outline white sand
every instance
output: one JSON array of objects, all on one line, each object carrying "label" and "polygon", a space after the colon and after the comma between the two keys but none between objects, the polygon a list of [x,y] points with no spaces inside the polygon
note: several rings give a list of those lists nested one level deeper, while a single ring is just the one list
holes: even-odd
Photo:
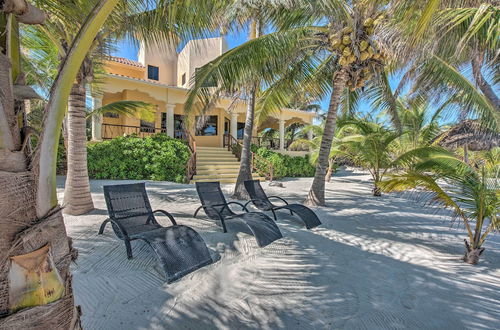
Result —
[{"label": "white sand", "polygon": [[[103,235],[97,235],[100,224],[107,216],[102,191],[102,184],[124,183],[119,181],[92,181],[96,210],[89,215],[75,217],[65,216],[68,231],[79,251],[79,258],[73,268],[76,302],[82,306],[84,329],[278,329],[489,329],[500,328],[500,238],[491,235],[485,244],[486,250],[479,266],[470,266],[459,260],[463,252],[464,231],[450,228],[446,218],[410,200],[395,196],[372,197],[367,175],[344,172],[337,175],[327,186],[328,207],[315,209],[324,225],[309,231],[299,221],[282,211],[278,223],[284,238],[264,248],[258,248],[254,239],[244,225],[234,221],[228,224],[229,232],[224,234],[204,214],[196,220],[191,216],[199,204],[194,186],[159,182],[148,182],[147,186],[153,208],[163,208],[174,214],[179,223],[191,226],[202,235],[218,261],[169,285],[163,282],[160,270],[152,253],[144,243],[133,241],[134,260],[127,260],[123,242],[115,237],[109,226]],[[263,185],[266,191],[300,203],[307,193],[312,179],[284,179],[285,189]],[[168,224],[167,218],[159,217],[160,222]],[[226,185],[225,190],[228,194],[233,185]]]}]

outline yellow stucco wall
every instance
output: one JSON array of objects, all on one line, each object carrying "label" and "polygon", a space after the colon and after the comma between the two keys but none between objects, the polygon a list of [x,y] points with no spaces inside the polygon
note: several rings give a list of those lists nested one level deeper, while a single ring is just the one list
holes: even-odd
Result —
[{"label": "yellow stucco wall", "polygon": [[[108,75],[103,81],[103,88],[102,105],[121,100],[128,100],[141,101],[156,105],[155,118],[156,133],[161,131],[161,121],[162,113],[167,113],[167,104],[175,104],[174,114],[184,115],[184,106],[188,90],[150,81],[143,81],[122,76],[127,75],[138,74],[132,66],[130,72],[121,70],[124,65],[117,63],[118,65],[112,66],[114,75]],[[194,127],[190,132],[195,138],[198,146],[217,147],[223,147],[224,122],[226,118],[230,120],[232,115],[225,109],[238,113],[238,122],[245,123],[246,104],[242,101],[234,102],[228,99],[223,99],[218,103],[216,108],[205,115],[218,115],[217,136],[195,136]],[[140,132],[140,118],[121,115],[117,118],[103,117],[103,138],[110,138],[127,134],[137,133],[141,136],[148,136],[149,132]],[[284,119],[287,125],[300,120],[305,123],[312,123],[315,114],[294,110],[284,109],[278,114],[274,114],[265,127],[254,128],[254,135],[257,135],[257,130],[267,127],[278,129],[278,118]],[[109,125],[120,125],[132,127],[113,127]]]}]

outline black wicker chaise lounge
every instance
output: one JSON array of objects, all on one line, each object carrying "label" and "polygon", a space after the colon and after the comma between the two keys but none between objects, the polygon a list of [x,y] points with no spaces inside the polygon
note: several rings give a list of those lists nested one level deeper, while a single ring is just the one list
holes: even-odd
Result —
[{"label": "black wicker chaise lounge", "polygon": [[[246,189],[250,196],[251,200],[246,203],[245,208],[249,203],[253,203],[259,210],[266,211],[272,211],[275,221],[276,219],[276,211],[282,209],[286,209],[290,211],[290,214],[297,214],[305,224],[307,229],[311,229],[320,225],[321,225],[321,222],[315,213],[307,207],[301,204],[290,204],[285,200],[277,196],[267,196],[260,184],[260,181],[256,180],[246,180],[244,183]],[[278,206],[273,204],[269,199],[274,198],[281,200],[285,205]]]},{"label": "black wicker chaise lounge", "polygon": [[[196,231],[189,227],[177,224],[172,215],[164,210],[152,210],[147,194],[144,183],[104,186],[104,194],[108,210],[109,218],[103,221],[98,234],[102,234],[107,223],[110,222],[117,237],[124,240],[128,258],[133,258],[130,241],[138,239],[146,242],[154,251],[165,273],[167,284],[185,275],[213,262],[208,249],[202,238]],[[153,215],[158,212],[162,213],[170,219],[172,226],[164,227],[159,224]]]},{"label": "black wicker chaise lounge", "polygon": [[[212,219],[219,221],[224,233],[227,232],[226,224],[226,220],[231,219],[239,219],[243,220],[253,233],[259,247],[263,247],[283,237],[279,229],[274,221],[266,215],[260,212],[249,212],[241,203],[235,202],[227,202],[221,190],[219,182],[196,182],[196,189],[202,204],[194,213],[194,218],[202,207],[207,216]],[[230,204],[235,204],[240,206],[245,213],[239,214],[234,213],[229,207]]]}]

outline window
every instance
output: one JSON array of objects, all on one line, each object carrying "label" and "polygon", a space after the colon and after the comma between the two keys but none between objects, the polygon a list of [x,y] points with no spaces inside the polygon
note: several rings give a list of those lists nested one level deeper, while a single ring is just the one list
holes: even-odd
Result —
[{"label": "window", "polygon": [[181,81],[181,85],[185,85],[186,81],[186,73],[184,73],[183,75],[182,73]]},{"label": "window", "polygon": [[154,80],[158,81],[159,79],[159,68],[155,66],[148,65],[148,79]]},{"label": "window", "polygon": [[183,125],[183,121],[184,117],[183,115],[175,115],[174,113],[174,137],[179,139],[183,139],[185,137],[185,133]]},{"label": "window", "polygon": [[154,122],[144,121],[146,120],[140,120],[140,132],[154,133],[155,131],[155,126]]},{"label": "window", "polygon": [[114,118],[119,118],[119,114],[111,112],[105,112],[103,115],[103,117]]},{"label": "window", "polygon": [[196,118],[197,128],[199,124],[203,124],[201,127],[196,129],[196,136],[216,136],[217,134],[218,116],[204,116],[206,117],[197,116]]},{"label": "window", "polygon": [[244,131],[245,123],[242,123],[238,122],[237,125],[237,139],[243,139],[244,133]]},{"label": "window", "polygon": [[167,125],[167,113],[163,112],[161,114],[161,131],[162,133],[166,133]]}]

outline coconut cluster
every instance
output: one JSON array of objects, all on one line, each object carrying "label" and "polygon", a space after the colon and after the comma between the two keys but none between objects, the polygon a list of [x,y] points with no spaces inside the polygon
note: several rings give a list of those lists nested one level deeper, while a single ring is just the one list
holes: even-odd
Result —
[{"label": "coconut cluster", "polygon": [[347,85],[353,90],[364,86],[365,82],[370,79],[372,75],[371,64],[382,64],[386,56],[377,49],[375,44],[371,40],[371,36],[373,35],[375,26],[383,20],[384,16],[381,14],[374,18],[368,17],[363,23],[361,28],[355,30],[351,27],[345,27],[338,33],[332,36],[330,41],[333,51],[337,53],[339,57],[338,63],[343,67],[349,67],[350,78]]}]

